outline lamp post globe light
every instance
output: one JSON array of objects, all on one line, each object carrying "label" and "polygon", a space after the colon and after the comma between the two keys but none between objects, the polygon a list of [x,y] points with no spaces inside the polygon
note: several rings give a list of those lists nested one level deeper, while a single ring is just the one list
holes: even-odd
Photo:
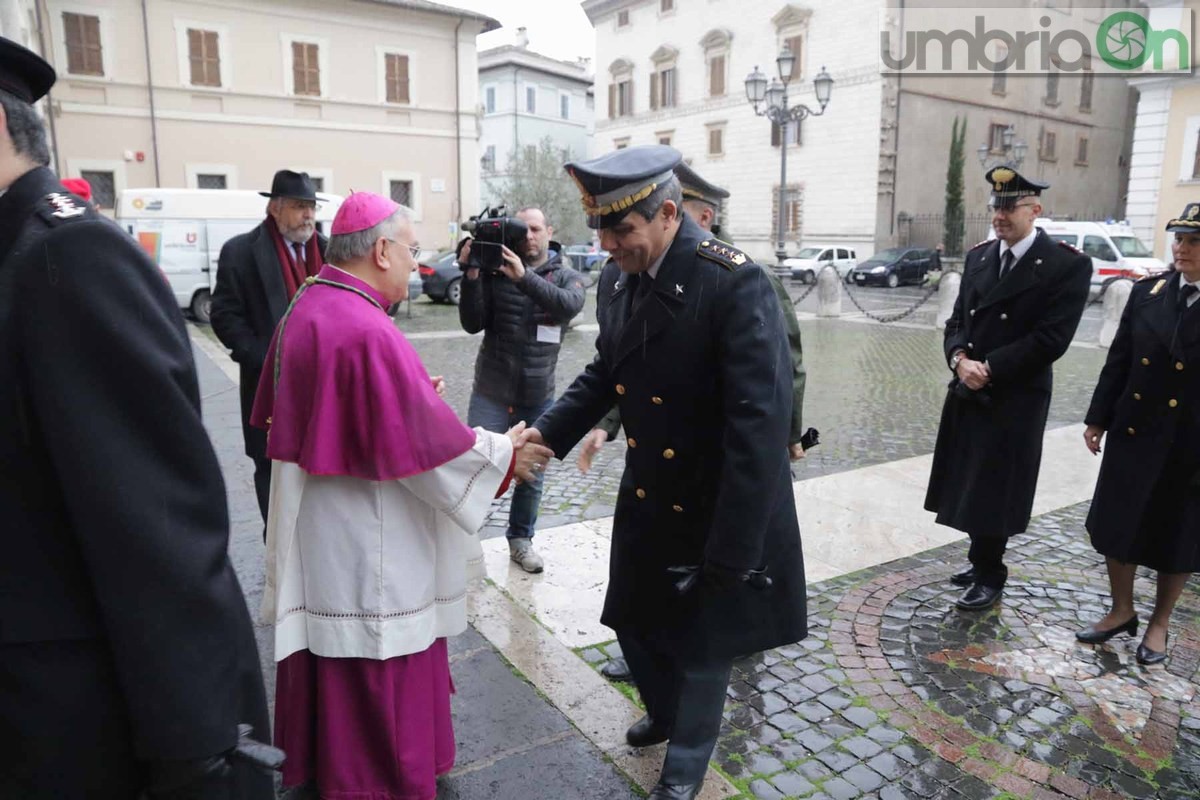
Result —
[{"label": "lamp post globe light", "polygon": [[[1028,146],[1024,141],[1016,140],[1016,132],[1014,126],[1010,125],[1003,130],[1001,137],[1002,150],[1000,158],[994,164],[1010,164],[1015,167],[1019,168],[1023,162]],[[983,143],[976,150],[981,166],[986,168],[992,150],[989,143]]]},{"label": "lamp post globe light", "polygon": [[757,116],[764,116],[779,127],[781,160],[776,237],[776,259],[781,270],[786,257],[785,240],[785,225],[787,182],[787,156],[789,124],[800,121],[809,116],[819,116],[824,113],[829,102],[834,80],[823,67],[812,83],[819,109],[814,110],[803,104],[788,106],[788,85],[792,75],[796,58],[786,44],[777,55],[776,62],[779,77],[769,80],[757,67],[745,80],[746,94]]}]

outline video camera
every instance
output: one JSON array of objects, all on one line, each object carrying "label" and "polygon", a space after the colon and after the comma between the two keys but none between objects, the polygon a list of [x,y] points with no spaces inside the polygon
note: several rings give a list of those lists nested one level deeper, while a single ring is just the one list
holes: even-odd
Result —
[{"label": "video camera", "polygon": [[524,251],[528,228],[526,224],[518,218],[506,216],[504,205],[485,209],[479,215],[471,217],[462,228],[473,235],[469,256],[466,262],[460,265],[463,270],[477,268],[489,272],[497,272],[503,262],[501,247],[506,246],[520,256]]}]

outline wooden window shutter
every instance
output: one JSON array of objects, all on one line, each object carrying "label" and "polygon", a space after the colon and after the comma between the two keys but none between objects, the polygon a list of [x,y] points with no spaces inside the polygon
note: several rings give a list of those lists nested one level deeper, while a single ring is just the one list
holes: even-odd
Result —
[{"label": "wooden window shutter", "polygon": [[794,80],[800,77],[802,73],[804,36],[795,36],[786,39],[786,43],[795,58],[790,76],[788,81]]},{"label": "wooden window shutter", "polygon": [[660,86],[660,82],[661,78],[659,72],[655,72],[650,75],[650,108],[653,110],[659,108]]},{"label": "wooden window shutter", "polygon": [[409,83],[409,59],[407,55],[393,54],[386,54],[385,59],[386,85],[386,96],[387,102],[406,104],[410,102]]},{"label": "wooden window shutter", "polygon": [[63,21],[68,53],[68,71],[77,74],[104,75],[99,17],[87,15],[63,12]]},{"label": "wooden window shutter", "polygon": [[319,49],[317,43],[292,42],[293,58],[293,83],[294,93],[300,95],[320,95]]},{"label": "wooden window shutter", "polygon": [[608,118],[613,120],[616,116],[617,102],[617,85],[614,83],[610,83],[608,87]]},{"label": "wooden window shutter", "polygon": [[188,37],[190,72],[190,82],[194,85],[204,85],[203,37],[203,31],[192,29],[188,29]]},{"label": "wooden window shutter", "polygon": [[725,55],[713,56],[710,60],[710,95],[715,96],[721,96],[725,94]]},{"label": "wooden window shutter", "polygon": [[772,122],[771,129],[771,144],[774,148],[780,146],[781,142],[781,126],[777,123]]}]

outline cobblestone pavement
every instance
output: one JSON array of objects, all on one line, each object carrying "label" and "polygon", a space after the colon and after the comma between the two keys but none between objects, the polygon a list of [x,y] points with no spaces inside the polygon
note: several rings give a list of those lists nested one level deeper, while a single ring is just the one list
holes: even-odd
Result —
[{"label": "cobblestone pavement", "polygon": [[[1038,517],[1027,535],[1012,540],[1009,582],[1000,605],[980,615],[957,611],[951,604],[959,591],[946,580],[954,565],[965,563],[965,545],[956,544],[810,587],[810,637],[804,641],[736,663],[715,763],[751,798],[870,799],[937,798],[1063,798],[1110,800],[1129,797],[1174,800],[1200,797],[1200,705],[1196,698],[1200,648],[1200,586],[1193,580],[1175,612],[1166,667],[1139,667],[1132,657],[1138,640],[1122,637],[1095,648],[1078,644],[1073,635],[1106,613],[1107,585],[1101,558],[1092,551],[1083,532],[1087,503]],[[598,668],[619,649],[611,645],[580,654]],[[1142,601],[1153,597],[1153,573],[1140,574],[1136,592]],[[1149,606],[1139,602],[1140,618],[1148,618]]]},{"label": "cobblestone pavement", "polygon": [[[798,480],[932,452],[948,375],[941,352],[941,332],[933,329],[812,319],[800,321],[808,376],[804,413],[805,423],[820,429],[822,444],[793,469]],[[612,515],[624,459],[624,436],[602,448],[589,475],[579,474],[574,452],[547,471],[538,528]],[[1056,382],[1050,414],[1050,425],[1080,423],[1107,352],[1094,347],[1072,347],[1055,368]],[[419,335],[412,342],[431,373],[447,377],[447,401],[465,420],[480,337],[423,338]],[[572,330],[565,336],[557,369],[557,391],[561,393],[594,356],[594,330]],[[452,332],[457,328],[457,310],[421,299],[414,304],[414,321],[420,312],[418,335],[436,329]],[[508,499],[497,501],[482,535],[486,538],[502,534],[507,521]],[[880,309],[897,307],[889,298],[905,293],[919,295],[919,288],[851,290],[882,297]],[[591,291],[583,318],[594,320],[594,295]],[[409,333],[411,322],[400,313],[397,324]],[[790,287],[797,294],[803,287]]]}]

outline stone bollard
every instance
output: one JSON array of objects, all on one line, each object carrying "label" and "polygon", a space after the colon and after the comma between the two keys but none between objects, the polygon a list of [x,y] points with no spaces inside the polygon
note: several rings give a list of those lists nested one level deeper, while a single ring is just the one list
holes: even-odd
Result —
[{"label": "stone bollard", "polygon": [[938,310],[935,320],[935,327],[944,328],[946,322],[951,316],[959,294],[962,277],[961,273],[954,271],[945,271],[940,279],[938,286]]},{"label": "stone bollard", "polygon": [[818,308],[817,317],[839,317],[841,313],[841,300],[842,284],[841,279],[836,269],[829,267],[821,270],[817,277]]},{"label": "stone bollard", "polygon": [[1104,321],[1099,334],[1099,346],[1106,348],[1110,346],[1117,332],[1122,315],[1131,293],[1133,282],[1126,279],[1120,279],[1112,282],[1104,293]]}]

